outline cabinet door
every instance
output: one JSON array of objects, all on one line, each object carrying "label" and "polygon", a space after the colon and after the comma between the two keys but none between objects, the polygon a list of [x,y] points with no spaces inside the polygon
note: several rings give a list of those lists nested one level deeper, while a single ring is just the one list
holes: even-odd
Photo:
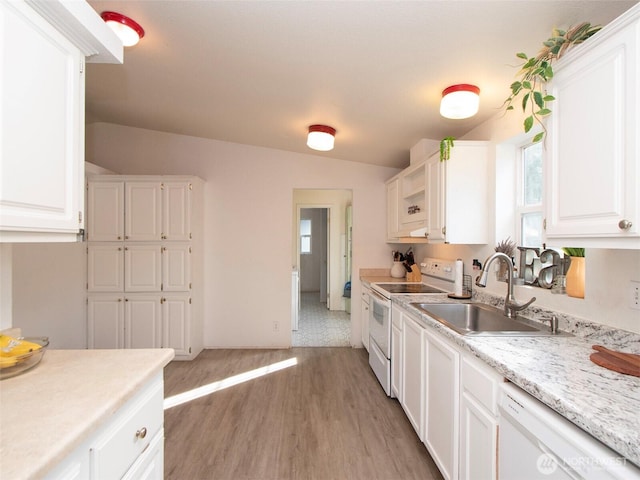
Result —
[{"label": "cabinet door", "polygon": [[3,120],[0,126],[2,169],[0,180],[0,238],[7,241],[28,239],[29,235],[41,234],[41,240],[75,240],[75,236],[83,225],[84,194],[84,58],[79,50],[24,2],[0,2],[0,57],[2,61],[2,80],[0,84],[0,98]]},{"label": "cabinet door", "polygon": [[[640,109],[640,97],[637,91],[640,79],[637,65],[639,56],[637,31],[639,19],[600,41],[578,56],[568,58],[557,67],[550,93],[555,97],[549,122],[549,132],[546,164],[546,236],[550,239],[572,237],[578,239],[613,237],[637,237],[640,233],[640,157],[639,153],[640,131],[638,113]],[[631,222],[631,228],[620,228],[618,223],[624,220]],[[588,97],[588,108],[584,103]],[[572,245],[581,246],[574,241]]]},{"label": "cabinet door", "polygon": [[395,396],[402,403],[402,349],[402,330],[396,326],[396,322],[392,326],[391,360],[391,387],[392,397]]},{"label": "cabinet door", "polygon": [[460,428],[460,479],[467,480],[473,480],[480,479],[493,480],[497,479],[497,439],[498,423],[496,418],[479,405],[472,396],[464,392],[461,399]]},{"label": "cabinet door", "polygon": [[115,349],[124,347],[124,313],[123,298],[119,296],[88,296],[88,348],[93,349]]},{"label": "cabinet door", "polygon": [[427,193],[428,197],[427,206],[427,214],[428,236],[430,241],[444,241],[445,237],[444,232],[445,222],[444,197],[445,167],[444,162],[440,162],[439,153],[428,159],[426,165]]},{"label": "cabinet door", "polygon": [[124,264],[123,246],[113,245],[90,245],[87,249],[88,253],[87,260],[87,272],[88,278],[87,287],[89,292],[123,292],[124,280],[123,268]]},{"label": "cabinet door", "polygon": [[191,332],[191,300],[189,296],[168,295],[163,298],[162,303],[163,337],[162,346],[166,348],[173,348],[176,355],[189,355],[191,352],[190,344]]},{"label": "cabinet door", "polygon": [[162,192],[160,182],[127,182],[125,186],[125,239],[131,241],[156,241],[161,240],[162,220]]},{"label": "cabinet door", "polygon": [[191,247],[186,244],[166,244],[162,248],[162,290],[166,292],[169,291],[189,291],[191,280]]},{"label": "cabinet door", "polygon": [[422,442],[424,431],[424,383],[424,348],[423,341],[424,329],[408,315],[403,315],[404,321],[402,332],[402,357],[401,404],[409,420]]},{"label": "cabinet door", "polygon": [[87,239],[91,241],[120,241],[124,239],[124,182],[95,182],[89,181],[88,185],[87,204]]},{"label": "cabinet door", "polygon": [[369,349],[369,289],[364,287],[362,289],[362,300],[360,304],[360,320],[362,331],[362,344],[368,353]]},{"label": "cabinet door", "polygon": [[162,247],[158,245],[133,245],[127,244],[124,249],[125,275],[125,291],[130,292],[159,292],[161,289],[162,277],[162,262],[161,251]]},{"label": "cabinet door", "polygon": [[158,295],[136,295],[125,297],[125,317],[124,328],[125,348],[157,348],[161,347],[161,297]]},{"label": "cabinet door", "polygon": [[433,334],[427,333],[425,338],[426,350],[426,428],[424,442],[445,479],[458,479],[459,397],[459,354],[456,348]]},{"label": "cabinet door", "polygon": [[399,188],[399,179],[394,179],[386,184],[387,215],[387,236],[388,240],[393,240],[399,237],[400,224],[399,215],[399,197],[400,193]]},{"label": "cabinet door", "polygon": [[162,232],[162,239],[173,241],[185,241],[191,239],[191,193],[192,185],[188,182],[164,182],[162,188],[163,199]]}]

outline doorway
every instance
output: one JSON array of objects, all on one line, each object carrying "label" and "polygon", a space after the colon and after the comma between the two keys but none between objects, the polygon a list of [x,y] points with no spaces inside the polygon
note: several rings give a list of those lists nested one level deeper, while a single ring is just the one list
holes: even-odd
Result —
[{"label": "doorway", "polygon": [[294,190],[294,231],[296,250],[293,256],[294,269],[292,295],[292,346],[351,346],[350,298],[345,297],[345,285],[350,279],[350,234],[347,217],[350,221],[351,190]]}]

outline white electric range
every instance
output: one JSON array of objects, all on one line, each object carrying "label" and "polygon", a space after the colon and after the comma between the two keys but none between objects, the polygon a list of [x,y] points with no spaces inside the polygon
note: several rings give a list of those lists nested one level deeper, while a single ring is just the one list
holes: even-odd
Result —
[{"label": "white electric range", "polygon": [[[461,263],[457,265],[455,260],[446,260],[426,257],[420,265],[423,282],[383,282],[371,284],[369,316],[369,331],[370,335],[369,350],[369,362],[371,367],[387,395],[391,397],[391,303],[394,295],[441,295],[454,292],[456,288],[456,269],[461,267]],[[462,283],[462,271],[457,275],[458,281]]]}]

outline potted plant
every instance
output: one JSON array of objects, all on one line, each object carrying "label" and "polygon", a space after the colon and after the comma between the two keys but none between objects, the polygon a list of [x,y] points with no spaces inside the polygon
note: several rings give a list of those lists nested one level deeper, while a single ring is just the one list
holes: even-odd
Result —
[{"label": "potted plant", "polygon": [[582,43],[600,30],[602,26],[593,26],[589,23],[584,22],[566,30],[554,29],[550,38],[543,43],[544,47],[535,57],[529,57],[524,53],[517,53],[516,56],[524,61],[518,75],[518,79],[510,85],[511,93],[503,105],[507,111],[514,109],[513,102],[522,94],[521,104],[523,112],[529,112],[524,121],[524,132],[528,133],[537,122],[544,130],[533,137],[534,144],[544,138],[546,130],[542,119],[552,113],[547,104],[556,98],[546,93],[546,83],[552,79],[553,75],[552,64],[573,46]]},{"label": "potted plant", "polygon": [[[505,254],[512,259],[512,264],[514,256],[516,247],[516,243],[509,238],[511,237],[507,237],[507,239],[503,240],[498,243],[494,249],[496,252],[500,252]],[[508,267],[503,260],[501,261],[497,270],[496,271],[496,280],[506,282],[508,279]]]},{"label": "potted plant", "polygon": [[451,148],[454,146],[454,142],[455,138],[450,136],[443,138],[440,142],[440,162],[444,161],[449,160]]},{"label": "potted plant", "polygon": [[566,277],[566,292],[568,296],[579,298],[584,298],[585,270],[585,248],[573,248],[565,247],[563,250],[565,254],[570,257],[570,262]]}]

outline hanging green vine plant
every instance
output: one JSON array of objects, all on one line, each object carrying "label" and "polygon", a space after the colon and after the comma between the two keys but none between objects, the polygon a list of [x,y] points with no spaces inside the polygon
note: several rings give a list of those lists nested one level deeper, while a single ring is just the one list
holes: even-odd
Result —
[{"label": "hanging green vine plant", "polygon": [[450,136],[443,138],[440,142],[440,162],[444,161],[449,160],[451,148],[454,146],[454,142],[455,138]]},{"label": "hanging green vine plant", "polygon": [[547,104],[556,98],[546,93],[546,83],[553,78],[553,62],[561,57],[570,47],[582,43],[600,30],[602,26],[593,26],[589,23],[584,22],[566,30],[554,29],[550,38],[543,43],[544,47],[535,57],[529,57],[524,53],[517,53],[516,56],[524,61],[519,74],[519,79],[511,84],[511,94],[505,101],[503,105],[507,111],[514,109],[513,103],[522,94],[521,104],[523,112],[529,114],[524,121],[524,132],[527,133],[533,128],[534,124],[539,124],[544,130],[533,137],[533,143],[541,141],[547,132],[542,120],[552,112]]}]

